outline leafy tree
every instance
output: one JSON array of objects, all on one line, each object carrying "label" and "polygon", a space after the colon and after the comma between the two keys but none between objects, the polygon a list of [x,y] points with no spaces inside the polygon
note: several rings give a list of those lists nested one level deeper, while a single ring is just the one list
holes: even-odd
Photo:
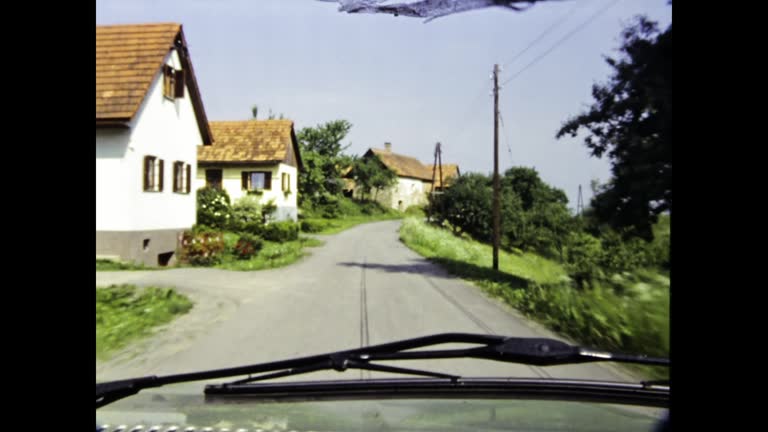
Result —
[{"label": "leafy tree", "polygon": [[298,182],[301,193],[299,196],[300,204],[308,204],[312,205],[333,200],[333,197],[340,195],[343,189],[342,168],[349,165],[351,158],[341,153],[349,146],[342,146],[342,141],[346,136],[353,125],[345,120],[335,120],[314,127],[307,127],[302,129],[297,133],[304,169],[299,172]]},{"label": "leafy tree", "polygon": [[534,250],[546,254],[553,250],[558,253],[562,261],[566,234],[574,228],[573,219],[567,207],[567,197],[563,191],[552,187],[543,182],[535,169],[522,167],[513,167],[506,171],[502,179],[502,232],[509,245],[517,248]]},{"label": "leafy tree", "polygon": [[584,128],[588,133],[584,142],[594,157],[608,156],[612,163],[612,180],[601,188],[592,201],[595,217],[618,229],[631,228],[628,233],[650,240],[653,235],[651,228],[660,213],[672,210],[671,180],[672,164],[672,26],[660,33],[657,24],[639,16],[635,23],[627,27],[622,34],[621,59],[606,58],[606,62],[614,69],[613,74],[607,83],[593,86],[592,93],[595,102],[588,110],[566,121],[557,133],[558,138],[566,135],[575,136]]},{"label": "leafy tree", "polygon": [[491,240],[491,201],[492,197],[491,180],[488,176],[476,173],[469,173],[457,178],[453,184],[443,194],[431,196],[430,208],[432,212],[431,217],[439,223],[446,221],[450,223],[455,233],[466,233],[479,240],[487,242]]},{"label": "leafy tree", "polygon": [[397,175],[392,171],[386,168],[376,156],[366,158],[355,158],[352,164],[352,169],[349,173],[355,181],[356,186],[360,188],[364,198],[368,198],[372,191],[377,192],[393,185],[397,182]]}]

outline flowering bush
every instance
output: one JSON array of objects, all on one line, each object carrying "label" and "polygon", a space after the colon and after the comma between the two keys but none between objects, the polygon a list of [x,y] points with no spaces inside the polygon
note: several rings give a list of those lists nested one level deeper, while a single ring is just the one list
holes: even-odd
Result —
[{"label": "flowering bush", "polygon": [[181,254],[181,261],[196,266],[209,266],[214,265],[220,262],[225,247],[223,235],[219,232],[203,229],[197,229],[184,232],[182,237]]},{"label": "flowering bush", "polygon": [[215,228],[223,229],[229,225],[229,221],[232,217],[231,212],[230,199],[226,191],[213,188],[202,188],[197,190],[197,223],[203,225]]},{"label": "flowering bush", "polygon": [[249,259],[260,251],[263,245],[263,240],[256,236],[248,234],[242,234],[234,248],[234,253],[237,258],[243,260]]}]

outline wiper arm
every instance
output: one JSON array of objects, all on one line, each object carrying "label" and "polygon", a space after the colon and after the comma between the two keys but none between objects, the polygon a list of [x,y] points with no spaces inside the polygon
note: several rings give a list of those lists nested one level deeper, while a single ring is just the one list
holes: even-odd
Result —
[{"label": "wiper arm", "polygon": [[[473,358],[540,366],[546,366],[606,361],[666,366],[670,365],[669,359],[604,352],[573,346],[553,339],[539,338],[521,338],[465,333],[445,333],[343,351],[288,360],[200,372],[159,377],[153,376],[96,384],[96,408],[137,393],[142,389],[176,383],[249,375],[248,378],[223,385],[230,386],[250,382],[324,370],[342,371],[351,368],[451,379],[455,381],[458,376],[370,363],[377,361],[428,359]],[[474,348],[420,351],[407,351],[413,349],[427,347],[446,343],[470,343],[482,345]],[[254,377],[249,376],[254,374],[264,374]]]}]

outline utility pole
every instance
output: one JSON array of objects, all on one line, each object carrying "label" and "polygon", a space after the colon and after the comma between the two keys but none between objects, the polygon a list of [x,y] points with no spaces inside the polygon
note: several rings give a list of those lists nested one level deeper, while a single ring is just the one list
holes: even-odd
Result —
[{"label": "utility pole", "polygon": [[441,191],[443,188],[443,180],[441,158],[441,143],[437,142],[435,147],[434,156],[434,160],[432,178],[432,184],[431,188],[430,193],[435,193],[435,188],[436,174],[439,168],[439,178]]},{"label": "utility pole", "polygon": [[583,211],[583,206],[582,189],[581,185],[579,185],[578,192],[577,202],[577,206],[576,213],[577,211],[577,216],[581,216],[581,215]]},{"label": "utility pole", "polygon": [[499,270],[499,264],[500,228],[500,185],[498,169],[498,123],[499,115],[498,104],[499,94],[498,81],[499,67],[496,63],[493,70],[494,92],[494,163],[493,186],[493,270]]}]

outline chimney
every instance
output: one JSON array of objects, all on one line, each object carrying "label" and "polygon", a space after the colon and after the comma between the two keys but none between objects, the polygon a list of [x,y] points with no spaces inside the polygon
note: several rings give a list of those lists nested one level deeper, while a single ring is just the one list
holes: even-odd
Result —
[{"label": "chimney", "polygon": [[385,149],[387,152],[391,152],[391,150],[392,144],[389,142],[385,142]]}]

